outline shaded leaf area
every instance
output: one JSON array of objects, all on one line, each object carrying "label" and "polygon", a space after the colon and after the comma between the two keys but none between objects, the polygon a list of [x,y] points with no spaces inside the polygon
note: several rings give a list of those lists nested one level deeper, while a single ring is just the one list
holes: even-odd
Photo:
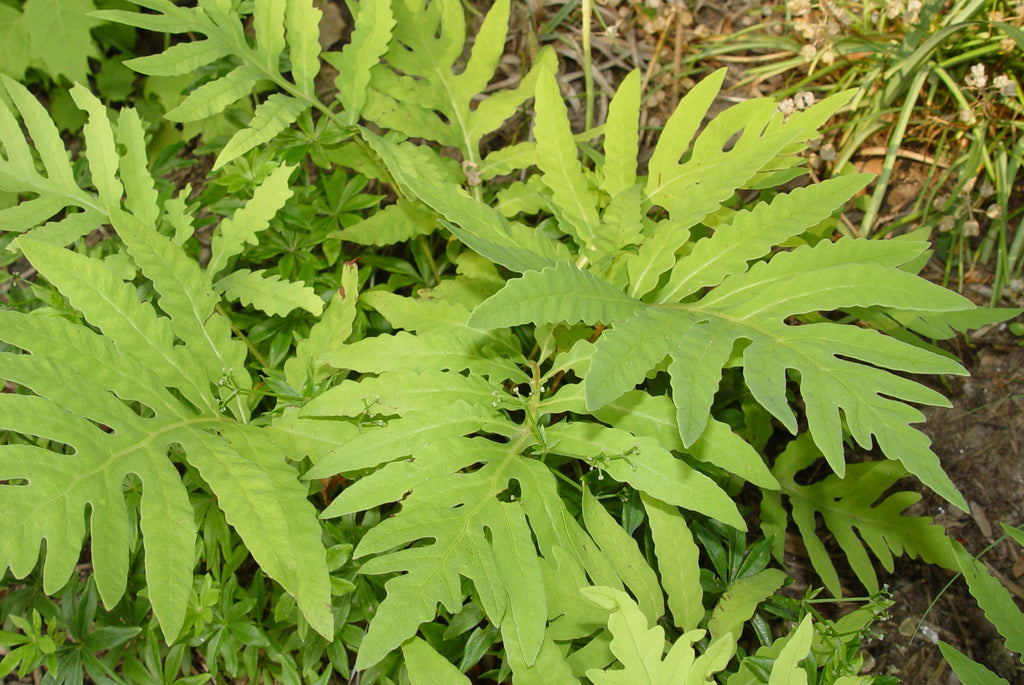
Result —
[{"label": "shaded leaf area", "polygon": [[811,562],[829,591],[840,597],[842,593],[838,574],[818,530],[818,516],[840,546],[849,565],[869,592],[875,593],[880,589],[874,565],[868,550],[889,573],[894,569],[893,555],[907,554],[947,568],[956,568],[951,542],[944,529],[927,517],[904,516],[902,512],[922,498],[919,493],[906,491],[885,494],[906,473],[897,463],[888,461],[850,464],[844,479],[831,475],[810,485],[801,485],[796,480],[797,475],[820,458],[820,453],[806,436],[794,440],[776,459],[772,473],[779,479],[781,491],[762,495],[762,530],[775,539],[774,555],[781,560],[789,516],[783,506],[783,495],[788,499],[792,517],[803,539]]}]

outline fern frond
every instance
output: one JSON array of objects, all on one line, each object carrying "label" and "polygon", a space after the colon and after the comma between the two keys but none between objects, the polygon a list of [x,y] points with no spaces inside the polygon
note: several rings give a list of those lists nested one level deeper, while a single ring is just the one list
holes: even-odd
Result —
[{"label": "fern frond", "polygon": [[244,305],[250,306],[271,316],[285,316],[296,309],[303,309],[317,317],[323,312],[323,302],[312,288],[302,283],[286,281],[276,274],[270,274],[265,270],[236,269],[219,280],[216,285],[217,290],[223,293],[229,300],[238,301]]},{"label": "fern frond", "polygon": [[284,364],[285,381],[295,388],[301,388],[307,379],[315,383],[323,379],[328,372],[320,357],[325,354],[341,348],[351,333],[356,314],[355,303],[357,298],[358,270],[355,264],[347,263],[342,266],[341,286],[338,293],[328,304],[320,320],[314,324],[306,338],[297,343],[295,353]]},{"label": "fern frond", "polygon": [[[1011,594],[999,581],[991,575],[983,562],[971,556],[960,543],[954,542],[953,549],[957,565],[963,575],[971,594],[977,601],[987,618],[1004,638],[1006,649],[1019,655],[1024,651],[1024,614],[1018,608]],[[1014,539],[1020,544],[1020,532],[1003,524],[1008,533],[1013,532]]]},{"label": "fern frond", "polygon": [[[49,232],[59,235],[62,245],[71,242],[95,229],[104,222],[104,206],[98,197],[81,189],[76,183],[69,158],[56,127],[44,109],[25,87],[5,75],[0,76],[6,97],[0,97],[0,147],[3,151],[0,161],[0,191],[34,196],[14,207],[0,210],[0,218],[5,230],[26,232],[42,224],[63,210],[80,209],[61,221],[61,229],[50,225]],[[43,173],[37,171],[34,154],[17,120],[19,115],[42,163]]]},{"label": "fern frond", "polygon": [[[320,12],[309,0],[257,0],[251,9],[256,43],[250,46],[238,16],[212,2],[200,3],[198,7],[179,7],[169,0],[129,0],[152,13],[139,13],[120,10],[101,10],[92,14],[98,18],[154,31],[204,35],[203,40],[173,45],[162,53],[126,60],[125,65],[145,75],[177,76],[188,74],[226,58],[234,65],[228,73],[194,88],[179,105],[165,115],[170,121],[191,122],[218,114],[236,102],[256,91],[261,83],[270,82],[285,92],[271,96],[258,107],[249,125],[235,134],[216,159],[215,168],[219,168],[255,147],[268,141],[295,122],[299,115],[318,104],[313,83],[319,68],[320,45],[318,41]],[[290,65],[290,78],[285,76],[280,66],[286,49]]]},{"label": "fern frond", "polygon": [[782,506],[782,495],[788,499],[794,520],[802,536],[812,565],[832,595],[841,596],[839,576],[817,531],[818,515],[835,538],[858,578],[872,594],[878,590],[877,578],[868,550],[891,572],[894,555],[906,553],[946,568],[954,568],[956,563],[951,544],[942,527],[932,523],[930,518],[902,516],[902,512],[921,498],[915,492],[896,492],[878,501],[890,487],[906,474],[899,464],[891,461],[850,464],[844,478],[832,475],[812,485],[800,485],[795,479],[797,474],[820,457],[820,451],[803,436],[791,442],[784,452],[777,457],[773,472],[781,485],[780,493],[763,493],[762,508],[766,536],[776,535],[776,557],[781,557],[781,543],[784,539],[787,516]]},{"label": "fern frond", "polygon": [[656,685],[662,683],[701,683],[710,681],[714,674],[722,670],[735,652],[735,640],[720,640],[712,643],[700,657],[696,655],[694,644],[706,634],[704,630],[692,630],[681,635],[665,654],[665,635],[662,627],[651,622],[625,592],[604,587],[589,587],[582,591],[587,600],[609,612],[608,627],[613,636],[609,647],[622,668],[610,669],[589,669],[585,675],[596,685]]},{"label": "fern frond", "polygon": [[568,253],[560,243],[548,239],[531,228],[511,223],[498,212],[487,205],[476,201],[454,183],[444,183],[422,173],[401,147],[362,128],[363,137],[381,158],[396,181],[407,195],[418,199],[444,218],[443,224],[464,243],[478,253],[496,263],[518,272],[541,269],[553,265],[561,258],[568,259]]},{"label": "fern frond", "polygon": [[334,83],[338,91],[336,96],[344,108],[344,121],[351,125],[357,124],[368,98],[368,91],[373,73],[381,68],[380,60],[387,53],[395,24],[395,20],[390,0],[367,0],[350,4],[354,17],[354,28],[350,42],[341,53],[325,53],[324,58],[340,72]]},{"label": "fern frond", "polygon": [[258,243],[258,234],[268,228],[270,221],[293,194],[288,184],[288,180],[295,167],[282,165],[272,171],[255,189],[251,198],[229,218],[220,222],[211,241],[212,256],[206,268],[210,274],[215,274],[224,268],[231,258],[241,253],[246,244],[254,245]]},{"label": "fern frond", "polygon": [[563,422],[546,428],[547,447],[551,452],[580,459],[608,474],[618,481],[628,483],[638,490],[664,502],[696,511],[743,530],[747,527],[732,499],[712,480],[674,456],[652,439],[637,437],[625,431],[604,427],[597,423],[583,422],[568,423]]},{"label": "fern frond", "polygon": [[[402,573],[386,583],[387,595],[359,650],[358,667],[370,666],[413,635],[421,623],[433,619],[440,605],[455,613],[464,604],[461,577],[470,579],[488,619],[500,628],[518,679],[549,662],[550,668],[569,668],[549,643],[554,634],[569,639],[586,638],[600,625],[570,606],[579,603],[578,589],[564,580],[588,576],[606,586],[630,588],[654,619],[664,611],[658,581],[635,545],[590,494],[583,505],[589,536],[565,509],[553,471],[536,456],[559,455],[589,460],[602,446],[621,453],[639,445],[636,456],[593,458],[596,465],[620,481],[632,483],[652,496],[702,510],[740,526],[744,524],[731,500],[711,481],[657,446],[656,441],[592,423],[538,425],[542,404],[511,391],[507,383],[536,385],[539,381],[521,370],[530,366],[507,331],[481,331],[466,325],[470,307],[494,290],[493,275],[470,267],[471,261],[461,266],[466,273],[415,299],[370,291],[363,300],[406,331],[351,343],[326,357],[331,365],[377,375],[345,381],[317,397],[298,413],[303,421],[341,420],[362,426],[359,433],[317,455],[305,477],[315,479],[342,472],[357,477],[323,513],[330,518],[401,501],[401,511],[372,529],[355,550],[356,557],[375,555],[361,567],[365,573]],[[282,425],[311,431],[289,420]]]},{"label": "fern frond", "polygon": [[77,562],[88,519],[97,586],[106,605],[116,604],[124,590],[130,543],[122,481],[131,473],[142,479],[141,520],[149,597],[164,634],[170,641],[181,628],[190,591],[195,539],[193,513],[174,461],[185,460],[210,487],[226,517],[262,568],[291,594],[312,626],[323,635],[333,635],[327,567],[315,513],[293,469],[263,429],[235,422],[222,414],[239,390],[216,397],[213,381],[245,374],[241,388],[252,386],[226,323],[210,314],[214,298],[208,275],[194,264],[189,269],[180,250],[135,217],[115,209],[111,213],[133,256],[158,289],[165,318],[102,262],[23,236],[17,243],[32,264],[102,336],[86,326],[46,316],[1,312],[0,339],[26,352],[0,356],[0,376],[32,394],[4,394],[3,428],[25,436],[19,443],[0,446],[1,513],[19,532],[0,546],[0,564],[21,578],[35,566],[42,538],[47,541],[43,583],[49,593],[63,585]]},{"label": "fern frond", "polygon": [[[906,401],[939,405],[948,403],[941,395],[883,369],[925,373],[963,373],[961,366],[950,359],[865,329],[826,322],[791,327],[786,318],[811,312],[870,306],[960,312],[974,307],[966,299],[897,268],[924,248],[921,244],[892,241],[839,240],[785,252],[729,277],[699,300],[682,304],[644,305],[633,299],[634,314],[620,319],[630,308],[625,304],[605,305],[601,314],[612,327],[597,340],[584,383],[586,407],[594,411],[631,389],[667,357],[682,444],[691,445],[704,432],[723,368],[739,344],[746,382],[756,400],[795,434],[798,425],[785,392],[788,370],[798,371],[811,433],[838,475],[844,472],[841,414],[856,441],[869,448],[874,437],[885,453],[900,461],[923,482],[955,505],[966,506],[939,466],[926,437],[910,426],[922,418]],[[569,296],[573,284],[588,279],[566,265],[517,278],[475,310],[470,322],[485,327],[581,321],[594,316],[589,307],[575,308],[565,305],[596,291],[592,287]],[[527,309],[513,304],[529,301]]]},{"label": "fern frond", "polygon": [[426,3],[422,0],[393,0],[392,7],[395,23],[394,38],[383,58],[390,69],[375,68],[371,72],[370,87],[363,116],[386,128],[454,147],[461,150],[463,161],[475,168],[481,165],[479,144],[482,137],[498,128],[532,93],[537,73],[554,67],[554,52],[546,49],[538,55],[533,66],[515,89],[500,91],[477,103],[473,100],[484,90],[496,71],[507,35],[510,9],[509,0],[499,0],[490,7],[477,33],[468,59],[461,69],[458,64],[464,49],[466,20],[459,0],[444,0]]}]

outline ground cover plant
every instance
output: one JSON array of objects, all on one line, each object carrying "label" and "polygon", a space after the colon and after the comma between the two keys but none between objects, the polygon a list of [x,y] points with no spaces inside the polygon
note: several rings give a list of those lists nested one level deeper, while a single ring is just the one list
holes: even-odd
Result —
[{"label": "ground cover plant", "polygon": [[[89,16],[163,36],[156,51],[128,60],[167,111],[150,122],[131,106],[111,110],[82,83],[67,92],[86,118],[73,154],[36,94],[6,75],[0,93],[0,188],[11,201],[0,212],[9,267],[1,339],[0,508],[11,532],[1,540],[3,677],[43,668],[54,682],[331,682],[358,677],[360,682],[840,683],[886,682],[862,671],[862,644],[888,603],[876,573],[904,553],[964,574],[993,607],[998,593],[937,524],[904,512],[919,496],[896,485],[909,474],[954,507],[968,508],[918,428],[921,405],[945,406],[946,398],[908,375],[964,373],[960,364],[931,343],[1013,314],[984,308],[919,276],[930,248],[922,232],[886,241],[835,235],[839,210],[871,180],[853,172],[808,185],[803,152],[854,94],[848,90],[788,113],[773,98],[754,98],[707,118],[726,73],[713,71],[687,91],[641,163],[642,73],[625,75],[599,128],[573,131],[551,49],[539,49],[513,84],[496,83],[512,9],[508,0],[491,5],[470,34],[458,0],[368,0],[350,5],[354,26],[337,51],[321,45],[323,11],[306,0],[129,1]],[[784,546],[791,518],[827,594],[785,596]],[[868,598],[840,619],[818,612],[820,597],[844,595],[828,541],[837,545]],[[195,127],[213,164],[191,171],[160,145],[179,130],[166,122]],[[515,116],[530,121],[524,140],[496,146],[485,141]],[[1013,615],[994,622],[1018,645]],[[857,445],[875,458],[847,463]],[[185,170],[196,187],[170,181]]]}]

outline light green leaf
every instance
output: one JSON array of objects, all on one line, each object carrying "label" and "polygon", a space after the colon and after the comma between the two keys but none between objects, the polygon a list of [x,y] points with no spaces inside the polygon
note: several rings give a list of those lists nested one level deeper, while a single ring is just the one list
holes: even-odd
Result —
[{"label": "light green leaf", "polygon": [[1024,651],[1024,614],[1018,609],[1008,590],[995,578],[989,573],[984,563],[972,557],[958,542],[953,545],[957,564],[971,592],[988,619],[1005,639],[1007,649],[1018,654]]},{"label": "light green leaf", "polygon": [[191,91],[182,102],[164,115],[169,121],[182,123],[196,121],[221,113],[224,109],[250,94],[262,75],[255,67],[243,65],[237,67],[223,77],[206,83]]},{"label": "light green leaf", "polygon": [[0,108],[0,138],[5,150],[6,161],[0,162],[0,187],[11,192],[23,192],[27,191],[67,196],[68,204],[99,210],[99,203],[80,189],[75,181],[69,158],[59,133],[46,111],[24,86],[4,75],[0,78],[11,101],[22,117],[25,127],[45,169],[46,177],[41,176],[36,172],[31,151],[12,113],[4,102]]},{"label": "light green leaf", "polygon": [[319,71],[320,46],[319,41],[319,21],[323,13],[308,0],[287,0],[285,10],[286,41],[289,49],[292,77],[302,93],[309,99],[315,98],[314,79]]},{"label": "light green leaf", "polygon": [[89,15],[97,8],[91,0],[25,0],[21,25],[29,37],[33,59],[41,62],[45,70],[53,77],[63,76],[72,82],[87,83],[90,70],[88,63],[90,57],[98,58],[99,54],[90,34],[90,29],[99,23]]},{"label": "light green leaf", "polygon": [[650,623],[656,623],[665,611],[661,588],[656,574],[646,562],[635,540],[617,523],[585,486],[583,490],[582,508],[586,529],[595,542],[609,560],[618,575],[637,599],[639,607]]},{"label": "light green leaf", "polygon": [[71,305],[83,313],[88,321],[100,329],[119,349],[149,360],[164,385],[177,388],[195,405],[216,412],[216,403],[194,357],[183,348],[174,346],[172,330],[168,319],[157,316],[151,307],[139,302],[135,288],[123,282],[98,260],[23,237],[17,243],[31,263],[68,298]]},{"label": "light green leaf", "polygon": [[719,69],[699,82],[685,94],[672,114],[667,121],[659,137],[649,163],[647,194],[652,195],[651,190],[664,184],[686,151],[720,89],[726,74],[726,69]]},{"label": "light green leaf", "polygon": [[708,477],[693,469],[649,438],[634,436],[626,432],[587,422],[561,422],[545,429],[548,449],[555,453],[582,459],[619,481],[628,483],[638,490],[664,502],[702,513],[740,529],[746,526],[732,499]]},{"label": "light green leaf", "polygon": [[265,270],[236,269],[217,281],[216,288],[230,300],[235,300],[259,310],[271,316],[285,316],[296,309],[303,309],[318,317],[323,312],[323,302],[313,289],[300,282],[285,281],[278,274],[270,274]]},{"label": "light green leaf", "polygon": [[779,655],[775,660],[768,685],[807,685],[808,681],[806,671],[799,667],[799,663],[808,658],[813,638],[812,617],[809,613],[800,623]]},{"label": "light green leaf", "polygon": [[[670,397],[662,395],[653,396],[643,391],[637,390],[628,392],[594,412],[594,416],[614,427],[657,439],[663,448],[687,453],[700,461],[712,464],[739,476],[762,489],[778,489],[779,485],[764,462],[762,455],[742,438],[734,433],[729,426],[713,418],[709,419],[703,433],[689,448],[685,447],[680,437],[675,407]],[[573,410],[581,413],[585,411],[582,401],[579,408]]]},{"label": "light green leaf", "polygon": [[[439,601],[452,613],[462,606],[461,575],[471,579],[478,591],[483,608],[494,625],[510,624],[506,637],[515,639],[528,665],[534,663],[543,642],[547,611],[543,592],[536,591],[544,583],[533,539],[521,501],[544,497],[532,488],[534,464],[518,456],[518,444],[504,445],[474,437],[477,458],[485,461],[477,470],[454,477],[431,478],[425,487],[414,488],[403,500],[402,514],[383,521],[367,533],[355,550],[356,557],[387,552],[364,563],[361,572],[372,574],[404,572],[386,582],[387,595],[361,644],[356,669],[370,666],[414,634],[419,624],[433,618]],[[407,441],[405,453],[450,473],[465,467],[447,441]],[[521,496],[507,503],[498,498],[514,478],[521,485]],[[390,478],[386,467],[363,479],[371,489],[372,482]],[[341,512],[346,508],[347,488],[330,508]],[[434,540],[431,544],[405,547],[426,538]]]},{"label": "light green leaf", "polygon": [[560,249],[544,236],[533,230],[513,226],[499,213],[487,205],[474,200],[457,186],[440,182],[422,175],[402,148],[366,130],[361,130],[370,145],[381,157],[399,185],[415,197],[447,219],[445,226],[470,248],[496,263],[519,272],[542,269],[557,263]]},{"label": "light green leaf", "polygon": [[301,388],[307,378],[316,383],[327,374],[323,360],[324,355],[342,348],[351,333],[356,313],[356,301],[358,297],[358,267],[353,263],[347,263],[342,266],[341,286],[337,294],[329,301],[320,321],[313,325],[308,336],[297,344],[294,355],[284,362],[285,379],[293,388]]},{"label": "light green leaf", "polygon": [[674,625],[684,631],[694,630],[704,618],[703,591],[700,581],[699,549],[695,543],[684,518],[675,507],[641,494],[655,547],[661,584],[665,590]]},{"label": "light green leaf", "polygon": [[506,327],[531,322],[537,325],[548,323],[575,323],[579,321],[592,325],[599,322],[610,323],[626,318],[643,309],[644,305],[618,290],[601,279],[566,262],[560,262],[556,265],[539,271],[529,271],[519,278],[508,281],[502,289],[475,309],[469,320],[469,325],[482,328]]},{"label": "light green leaf", "polygon": [[124,185],[125,195],[124,203],[131,213],[148,226],[155,226],[160,214],[159,198],[152,175],[149,173],[144,130],[140,119],[135,109],[123,109],[118,116],[116,139],[118,143],[124,150],[119,163],[121,181]]},{"label": "light green leaf", "polygon": [[215,274],[225,267],[230,258],[241,253],[245,244],[254,245],[258,243],[257,234],[268,227],[270,221],[293,194],[288,184],[288,180],[295,167],[281,165],[271,172],[255,190],[252,198],[229,219],[222,220],[211,241],[212,256],[206,270],[211,274]]},{"label": "light green leaf", "polygon": [[1008,681],[993,673],[983,666],[973,661],[948,644],[940,641],[939,646],[941,653],[955,673],[960,682],[972,685],[1011,685]]},{"label": "light green leaf", "polygon": [[14,79],[21,79],[30,63],[30,39],[21,22],[22,14],[16,8],[5,5],[0,5],[0,45],[5,45],[4,50],[0,51],[0,72]]},{"label": "light green leaf", "polygon": [[[153,283],[158,293],[160,308],[170,317],[174,336],[185,342],[186,346],[204,370],[203,378],[209,383],[221,385],[224,378],[231,378],[236,389],[246,390],[251,387],[252,381],[244,365],[247,353],[244,343],[232,337],[229,321],[214,309],[220,300],[209,283],[209,274],[205,272],[177,246],[133,217],[120,212],[114,212],[112,216],[113,224],[124,241],[129,253],[142,271]],[[247,420],[249,411],[245,401],[237,398],[232,407],[238,419]]]},{"label": "light green leaf", "polygon": [[477,103],[478,98],[495,75],[507,36],[510,12],[510,0],[500,0],[491,5],[478,29],[465,65],[461,60],[465,47],[466,18],[460,0],[443,0],[428,3],[423,0],[398,0],[392,4],[394,18],[393,39],[384,58],[387,68],[372,68],[370,86],[361,115],[385,128],[458,148],[469,167],[475,170],[480,166],[479,144],[482,137],[498,128],[532,95],[537,72],[553,67],[554,52],[545,48],[534,60],[534,65],[514,89],[498,91]]},{"label": "light green leaf", "polygon": [[308,403],[301,410],[302,416],[344,416],[349,417],[372,416],[396,416],[418,411],[427,411],[440,406],[446,406],[461,399],[475,404],[499,406],[510,398],[501,387],[479,376],[425,369],[419,372],[384,373],[376,377],[353,381],[345,381],[331,388]]},{"label": "light green leaf", "polygon": [[341,234],[343,239],[360,244],[380,246],[409,241],[421,235],[428,235],[440,227],[435,214],[428,208],[423,205],[400,198],[394,205],[388,205],[367,218],[343,230]]},{"label": "light green leaf", "polygon": [[766,569],[756,574],[740,579],[732,583],[722,596],[712,613],[708,628],[713,641],[731,633],[734,641],[738,640],[745,624],[753,615],[758,605],[782,587],[788,577],[784,572],[776,569]]},{"label": "light green leaf", "polygon": [[309,104],[279,92],[271,95],[257,107],[250,122],[247,127],[236,132],[220,152],[213,166],[214,171],[253,149],[271,141],[281,132],[293,124],[301,114],[309,108]]},{"label": "light green leaf", "polygon": [[666,683],[701,683],[714,672],[695,663],[694,643],[703,637],[705,630],[695,630],[684,633],[669,650],[669,654],[663,658],[665,641],[664,629],[648,620],[635,603],[625,592],[605,587],[589,587],[582,590],[586,599],[610,612],[608,627],[613,636],[610,648],[623,669],[589,669],[585,674],[596,685],[660,685]]},{"label": "light green leaf", "polygon": [[123,188],[117,178],[117,172],[119,159],[116,149],[113,131],[104,105],[90,91],[80,84],[76,84],[70,91],[71,96],[79,108],[87,112],[89,118],[83,129],[86,145],[85,155],[88,161],[93,183],[99,192],[100,200],[109,208],[119,208],[123,192]]},{"label": "light green leaf", "polygon": [[696,242],[691,253],[677,261],[666,285],[659,289],[656,297],[659,302],[677,302],[701,288],[718,285],[729,274],[746,271],[748,261],[766,256],[773,247],[815,225],[830,215],[870,180],[870,176],[861,174],[839,177],[776,196],[770,204],[759,203],[751,209],[738,212],[729,224],[717,227],[712,237]]},{"label": "light green leaf", "polygon": [[124,65],[139,73],[152,76],[179,76],[193,73],[207,65],[230,54],[231,50],[228,46],[213,40],[198,40],[200,41],[176,43],[161,53],[125,60]]},{"label": "light green leaf", "polygon": [[471,681],[465,676],[452,664],[439,654],[426,642],[418,638],[414,638],[402,645],[402,651],[411,685],[470,685]]},{"label": "light green leaf", "polygon": [[340,53],[327,53],[323,56],[340,73],[335,80],[336,96],[344,108],[344,120],[349,124],[356,124],[365,105],[373,68],[379,64],[382,56],[387,52],[395,22],[390,2],[386,0],[367,0],[352,5],[354,28],[350,41]]},{"label": "light green leaf", "polygon": [[536,119],[533,131],[537,141],[538,165],[542,172],[542,181],[552,192],[552,203],[569,223],[561,227],[574,238],[581,247],[592,246],[598,223],[598,216],[594,199],[589,191],[588,183],[578,159],[577,149],[569,125],[568,114],[553,73],[549,71],[543,71],[538,76],[535,100]]},{"label": "light green leaf", "polygon": [[255,0],[253,10],[253,23],[256,40],[257,50],[264,59],[268,69],[276,69],[278,57],[283,51],[286,45],[285,36],[285,21],[286,3],[282,0]]},{"label": "light green leaf", "polygon": [[604,150],[605,156],[604,163],[601,167],[601,189],[613,198],[637,183],[636,173],[637,159],[639,152],[639,125],[638,116],[640,108],[641,90],[640,71],[634,70],[624,78],[615,95],[610,102],[605,130]]},{"label": "light green leaf", "polygon": [[193,431],[179,440],[186,449],[186,456],[210,485],[227,520],[237,531],[262,569],[294,597],[306,620],[321,635],[328,638],[334,635],[334,621],[331,609],[330,585],[320,528],[313,505],[307,500],[307,489],[297,479],[295,470],[286,462],[285,455],[257,428],[240,424],[224,426],[219,436],[208,432]]},{"label": "light green leaf", "polygon": [[[843,550],[845,558],[870,593],[878,590],[878,581],[868,548],[885,569],[893,569],[893,555],[905,552],[946,568],[952,568],[956,563],[949,540],[941,526],[933,524],[930,518],[902,516],[901,512],[920,499],[920,494],[912,492],[895,492],[879,502],[879,498],[906,473],[897,463],[890,461],[861,463],[848,466],[845,478],[832,475],[811,485],[802,485],[795,482],[796,475],[820,457],[820,453],[805,435],[793,441],[777,458],[773,471],[790,503],[793,518],[802,536],[813,566],[830,592],[838,597],[842,593],[838,575],[827,551],[817,532],[819,516]],[[785,520],[779,493],[764,493],[762,508],[772,520]]]}]

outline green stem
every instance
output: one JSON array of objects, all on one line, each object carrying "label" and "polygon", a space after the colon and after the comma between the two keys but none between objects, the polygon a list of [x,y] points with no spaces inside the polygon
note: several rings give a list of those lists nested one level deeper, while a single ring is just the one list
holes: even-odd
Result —
[{"label": "green stem", "polygon": [[256,360],[261,364],[264,369],[268,369],[270,366],[268,362],[242,331],[237,327],[232,319],[224,309],[221,304],[216,304],[215,310],[226,319],[232,331],[238,338],[242,340]]},{"label": "green stem", "polygon": [[583,64],[585,91],[585,129],[589,130],[593,127],[594,103],[595,99],[592,69],[591,34],[592,12],[592,0],[582,0],[582,38]]}]

